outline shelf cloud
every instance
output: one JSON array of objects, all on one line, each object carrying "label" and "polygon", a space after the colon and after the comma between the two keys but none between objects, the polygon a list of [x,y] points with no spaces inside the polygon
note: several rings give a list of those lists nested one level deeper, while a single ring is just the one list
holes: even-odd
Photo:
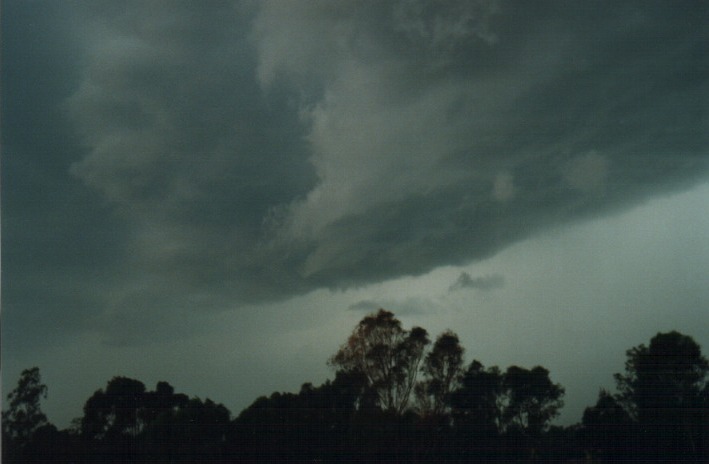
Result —
[{"label": "shelf cloud", "polygon": [[[343,2],[128,2],[120,7],[102,2],[70,4],[66,30],[58,24],[71,73],[61,74],[63,94],[54,98],[72,134],[60,148],[64,170],[45,174],[82,184],[102,206],[78,213],[87,227],[93,215],[111,213],[111,221],[93,223],[109,241],[101,247],[104,272],[92,290],[73,293],[70,311],[97,311],[96,327],[111,326],[115,337],[124,319],[132,331],[144,306],[168,319],[195,306],[216,310],[284,299],[320,288],[349,288],[409,275],[421,275],[437,267],[472,263],[553,226],[617,211],[663,193],[687,187],[707,175],[707,33],[698,14],[669,2],[551,2],[535,3],[495,0],[436,2],[414,0]],[[464,273],[452,288],[495,288],[503,284],[501,276],[472,278]],[[74,212],[66,209],[66,223],[77,224]],[[31,103],[39,107],[42,95],[34,95]],[[39,279],[29,271],[22,279]]]}]

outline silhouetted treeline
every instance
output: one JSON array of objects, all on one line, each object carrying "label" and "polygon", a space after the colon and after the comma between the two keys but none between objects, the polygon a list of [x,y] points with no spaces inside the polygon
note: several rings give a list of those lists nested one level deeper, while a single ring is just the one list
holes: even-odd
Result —
[{"label": "silhouetted treeline", "polygon": [[82,415],[66,430],[57,430],[40,410],[40,399],[48,394],[37,367],[23,371],[16,388],[8,394],[9,408],[2,415],[3,463],[62,462],[347,462],[709,462],[709,366],[693,338],[676,332],[656,334],[648,344],[628,349],[624,373],[616,375],[616,394],[602,388],[596,404],[586,408],[580,423],[566,428],[550,425],[563,405],[564,389],[551,381],[549,371],[542,367],[486,367],[476,359],[466,365],[458,338],[451,330],[440,334],[432,343],[424,328],[404,329],[391,312],[381,310],[364,318],[329,362],[336,376],[319,386],[304,383],[298,393],[277,393],[260,397],[235,418],[224,405],[178,393],[166,382],[159,382],[152,391],[138,380],[116,376],[86,400]]}]

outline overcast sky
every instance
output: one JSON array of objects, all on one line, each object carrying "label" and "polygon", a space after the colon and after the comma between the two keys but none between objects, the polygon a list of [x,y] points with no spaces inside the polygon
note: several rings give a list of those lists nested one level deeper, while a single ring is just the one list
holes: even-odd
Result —
[{"label": "overcast sky", "polygon": [[5,395],[24,368],[39,366],[50,393],[43,408],[60,428],[81,414],[83,402],[114,375],[134,376],[152,388],[159,379],[169,381],[179,391],[224,403],[236,415],[259,395],[297,390],[304,381],[318,384],[333,375],[325,363],[363,316],[381,306],[394,312],[406,327],[421,325],[434,335],[450,327],[459,334],[468,360],[500,365],[546,366],[567,391],[562,423],[579,422],[584,407],[594,403],[599,387],[613,387],[612,373],[623,370],[624,352],[661,331],[678,330],[694,337],[709,353],[709,8],[704,1],[352,1],[47,1],[5,0],[2,11],[2,380]]}]

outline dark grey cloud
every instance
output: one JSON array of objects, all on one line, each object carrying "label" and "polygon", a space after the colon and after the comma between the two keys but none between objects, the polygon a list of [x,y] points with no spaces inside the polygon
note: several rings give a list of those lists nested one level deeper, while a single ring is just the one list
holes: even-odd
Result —
[{"label": "dark grey cloud", "polygon": [[120,259],[126,226],[111,215],[105,204],[69,175],[67,167],[80,156],[81,145],[63,111],[64,102],[72,93],[80,73],[76,65],[84,47],[70,32],[75,20],[74,10],[61,3],[49,2],[8,2],[3,4],[1,33],[2,39],[1,93],[2,201],[2,344],[11,351],[24,352],[66,342],[79,331],[91,330],[96,309],[102,304],[101,294],[108,286],[104,278],[113,274],[112,263]]},{"label": "dark grey cloud", "polygon": [[[112,343],[151,339],[156,326],[168,336],[173,330],[172,320],[181,320],[178,326],[199,327],[192,319],[200,317],[188,308],[195,305],[203,309],[229,307],[300,292],[305,288],[273,254],[262,243],[269,216],[281,206],[306,193],[315,180],[302,137],[297,107],[276,91],[264,96],[255,78],[256,57],[249,39],[250,8],[225,2],[202,5],[192,2],[161,4],[135,2],[123,7],[117,16],[114,7],[93,6],[81,15],[84,23],[76,32],[88,43],[76,90],[63,104],[85,147],[82,156],[66,167],[73,177],[106,200],[115,215],[128,226],[121,261],[114,261],[114,291],[107,293],[98,308],[99,330],[106,331]],[[142,323],[162,319],[166,324]]]},{"label": "dark grey cloud", "polygon": [[503,276],[499,274],[493,274],[472,278],[470,274],[466,272],[462,272],[453,284],[449,288],[450,291],[454,291],[466,289],[491,290],[501,288],[506,284]]},{"label": "dark grey cloud", "polygon": [[[491,255],[508,244],[553,225],[614,211],[645,199],[649,194],[684,187],[707,175],[706,84],[702,79],[704,33],[690,9],[682,10],[669,3],[626,5],[620,9],[566,2],[534,5],[511,2],[478,2],[470,7],[478,20],[444,28],[438,38],[430,25],[454,23],[463,6],[451,3],[429,11],[430,2],[406,2],[378,12],[376,20],[364,23],[365,9],[343,3],[321,11],[318,5],[289,4],[289,15],[274,15],[278,3],[270,4],[258,19],[262,36],[260,69],[266,86],[280,73],[298,85],[305,76],[325,81],[326,93],[310,110],[310,141],[319,184],[303,200],[294,202],[285,218],[283,234],[305,250],[302,273],[321,284],[340,285],[424,272],[438,265],[459,264]],[[327,62],[310,73],[313,50],[287,46],[288,39],[312,34],[306,41],[334,44],[335,49],[315,52]],[[333,27],[301,27],[315,16]]]},{"label": "dark grey cloud", "polygon": [[595,2],[431,1],[341,2],[100,2],[11,4],[3,13],[3,113],[3,196],[3,307],[14,321],[14,341],[33,324],[61,314],[65,330],[98,330],[110,344],[131,344],[161,337],[153,332],[188,333],[199,328],[200,311],[225,309],[291,297],[320,287],[347,288],[488,257],[509,245],[552,226],[619,210],[664,192],[687,187],[707,176],[707,54],[706,8],[698,2],[679,9],[674,2]]}]

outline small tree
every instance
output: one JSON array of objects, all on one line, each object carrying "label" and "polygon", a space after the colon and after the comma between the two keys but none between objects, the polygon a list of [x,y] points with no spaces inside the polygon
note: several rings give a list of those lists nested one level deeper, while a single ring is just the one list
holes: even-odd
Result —
[{"label": "small tree", "polygon": [[651,339],[649,347],[642,344],[627,351],[627,360],[625,364],[625,374],[616,374],[615,378],[619,392],[617,398],[640,427],[645,446],[653,449],[658,453],[700,460],[707,457],[709,451],[704,443],[709,416],[706,411],[706,400],[709,363],[702,354],[700,346],[689,336],[674,331],[666,333],[659,333]]},{"label": "small tree", "polygon": [[146,392],[145,385],[140,381],[124,377],[114,377],[107,385],[106,389],[96,391],[87,401],[84,407],[84,414],[81,425],[83,436],[100,439],[108,436],[125,435],[136,436],[142,429],[143,424],[141,420],[146,400]]},{"label": "small tree", "polygon": [[431,351],[426,355],[421,369],[424,378],[416,387],[416,395],[421,412],[425,415],[439,416],[443,414],[448,407],[450,394],[458,387],[463,374],[463,356],[464,350],[456,334],[449,330],[438,336]]},{"label": "small tree", "polygon": [[625,374],[616,374],[615,378],[620,393],[619,397],[634,418],[642,422],[650,422],[675,417],[683,411],[696,407],[709,372],[709,364],[702,354],[700,346],[690,337],[674,331],[667,333],[659,333],[651,339],[649,347],[642,344],[627,351],[627,360],[625,364]]},{"label": "small tree", "polygon": [[450,401],[455,422],[460,428],[475,429],[477,435],[497,433],[503,428],[502,419],[504,403],[503,375],[499,368],[495,366],[486,369],[481,362],[475,360],[470,363],[461,380],[461,386],[451,394]]},{"label": "small tree", "polygon": [[549,377],[549,371],[541,366],[536,366],[530,370],[516,366],[511,366],[505,372],[503,382],[508,399],[504,415],[508,427],[516,427],[531,435],[537,435],[547,428],[551,420],[558,415],[563,403],[564,388],[557,384],[552,383]]},{"label": "small tree", "polygon": [[487,369],[478,361],[473,361],[462,378],[461,387],[451,395],[451,403],[453,407],[454,419],[460,424],[480,431],[502,433],[512,430],[518,430],[529,436],[537,436],[548,427],[551,420],[557,416],[563,403],[564,388],[551,382],[548,370],[538,365],[530,370],[516,366],[509,367],[504,373],[496,366]]},{"label": "small tree", "polygon": [[595,406],[588,407],[583,411],[581,435],[586,448],[594,452],[599,452],[607,459],[614,461],[626,460],[630,457],[626,453],[632,440],[632,422],[630,417],[614,395],[601,388]]},{"label": "small tree", "polygon": [[427,333],[423,328],[415,327],[408,331],[403,329],[399,320],[392,313],[381,308],[377,313],[366,316],[355,328],[347,341],[329,361],[331,365],[347,372],[358,372],[366,377],[368,386],[381,410],[401,414],[406,410],[416,379],[425,348],[430,343]]},{"label": "small tree", "polygon": [[38,366],[22,372],[16,388],[9,393],[7,397],[9,401],[9,410],[3,413],[3,432],[5,436],[21,447],[27,444],[36,430],[48,424],[46,416],[40,409],[40,399],[47,396],[47,387],[41,383],[41,378]]}]

